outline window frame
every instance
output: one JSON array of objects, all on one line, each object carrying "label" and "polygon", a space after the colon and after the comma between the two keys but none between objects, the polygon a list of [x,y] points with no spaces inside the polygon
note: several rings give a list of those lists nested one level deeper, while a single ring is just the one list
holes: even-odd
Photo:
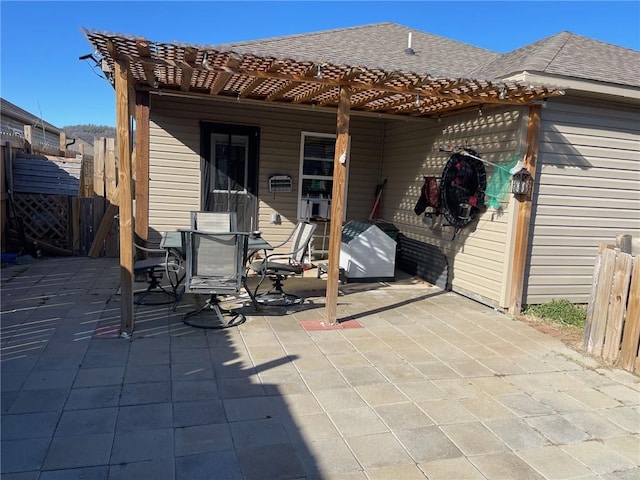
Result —
[{"label": "window frame", "polygon": [[[303,213],[302,203],[303,201],[303,184],[304,180],[330,180],[333,187],[334,175],[329,176],[323,175],[312,175],[304,173],[305,151],[305,140],[307,137],[326,138],[330,138],[334,140],[334,153],[335,151],[335,142],[337,138],[337,134],[332,134],[308,131],[302,131],[300,139],[299,167],[298,190],[297,197],[298,201],[297,212],[297,216],[298,220],[303,220],[307,218]],[[347,202],[349,166],[350,162],[347,160],[346,168],[345,189],[343,215],[343,222],[346,218],[346,208]],[[347,149],[347,159],[350,159],[350,137],[349,137]],[[331,209],[329,202],[328,214],[327,217],[330,217]],[[330,162],[334,162],[333,156]],[[330,195],[329,200],[332,200]]]}]

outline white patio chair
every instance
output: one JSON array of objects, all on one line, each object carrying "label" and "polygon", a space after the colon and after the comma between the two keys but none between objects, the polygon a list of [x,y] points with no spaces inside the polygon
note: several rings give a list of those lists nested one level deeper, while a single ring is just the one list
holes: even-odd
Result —
[{"label": "white patio chair", "polygon": [[191,214],[191,229],[194,230],[209,232],[232,232],[237,230],[237,216],[236,212],[214,212],[192,211]]},{"label": "white patio chair", "polygon": [[[283,281],[290,276],[303,274],[304,270],[304,262],[316,225],[306,221],[299,221],[286,240],[278,245],[274,246],[274,250],[285,248],[285,253],[275,253],[267,255],[264,259],[251,262],[248,268],[261,276],[253,294],[258,303],[271,304],[275,305],[280,304],[290,305],[304,302],[302,297],[296,294],[288,293],[283,290]],[[259,294],[258,292],[263,282],[267,277],[274,282],[270,290]]]}]

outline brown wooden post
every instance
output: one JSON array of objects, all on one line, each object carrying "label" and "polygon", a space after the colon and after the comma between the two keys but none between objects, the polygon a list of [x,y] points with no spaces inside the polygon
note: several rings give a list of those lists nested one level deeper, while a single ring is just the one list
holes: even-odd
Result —
[{"label": "brown wooden post", "polygon": [[105,197],[104,172],[106,148],[106,138],[101,137],[94,140],[94,150],[93,173],[93,183],[94,195],[100,197]]},{"label": "brown wooden post", "polygon": [[66,132],[62,131],[59,136],[59,144],[60,156],[65,157],[66,157]]},{"label": "brown wooden post", "polygon": [[24,125],[24,138],[27,144],[25,146],[29,154],[33,153],[33,144],[32,129],[31,125]]},{"label": "brown wooden post", "polygon": [[108,199],[112,199],[115,191],[116,191],[117,179],[116,156],[115,153],[115,138],[106,138],[106,143],[104,161],[104,169],[106,197]]},{"label": "brown wooden post", "polygon": [[[524,277],[527,261],[529,232],[532,209],[532,199],[534,195],[535,187],[535,181],[530,196],[517,202],[517,210],[515,245],[513,264],[509,313],[514,316],[521,313],[524,285]],[[530,107],[527,136],[527,148],[524,162],[524,166],[535,179],[536,175],[539,144],[541,105],[534,105]]]},{"label": "brown wooden post", "polygon": [[342,223],[344,208],[344,201],[346,182],[346,173],[349,138],[350,106],[350,89],[341,86],[337,119],[337,135],[335,147],[332,196],[332,201],[329,246],[325,313],[327,322],[332,325],[337,321],[337,307],[339,272],[339,260],[341,245]]},{"label": "brown wooden post", "polygon": [[149,125],[149,92],[136,91],[136,98],[135,120],[136,126],[136,144],[135,148],[136,154],[135,196],[136,202],[135,207],[136,211],[135,218],[135,232],[142,239],[146,241],[148,237],[149,211],[149,136],[150,132]]},{"label": "brown wooden post", "polygon": [[128,75],[129,67],[127,60],[116,60],[115,65],[116,122],[116,129],[119,164],[119,185],[118,183],[120,214],[119,220],[120,242],[121,291],[121,320],[120,335],[129,335],[133,333],[134,327],[133,304],[133,219],[131,163],[131,129],[129,111]]}]

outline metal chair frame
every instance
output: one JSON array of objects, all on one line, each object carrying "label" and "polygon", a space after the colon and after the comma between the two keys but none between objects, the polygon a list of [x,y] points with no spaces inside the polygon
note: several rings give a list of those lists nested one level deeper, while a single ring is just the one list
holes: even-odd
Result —
[{"label": "metal chair frame", "polygon": [[[304,270],[304,260],[307,254],[316,226],[313,222],[299,221],[285,241],[278,245],[274,246],[274,250],[290,245],[285,253],[275,253],[267,255],[264,259],[252,262],[248,268],[261,276],[255,289],[253,295],[258,303],[276,305],[280,304],[289,305],[302,303],[304,299],[300,296],[292,293],[285,292],[283,288],[283,281],[289,276],[302,274]],[[272,287],[267,292],[257,293],[266,277],[273,281]]]},{"label": "metal chair frame", "polygon": [[[239,295],[246,284],[245,279],[246,274],[245,259],[249,232],[206,232],[194,230],[181,230],[185,242],[186,266],[185,293],[200,294],[206,294],[210,296],[200,308],[187,312],[183,317],[183,322],[192,327],[208,329],[221,329],[239,325],[246,321],[244,314],[220,307],[220,295]],[[207,318],[206,312],[213,312],[213,321]]]},{"label": "metal chair frame", "polygon": [[[180,282],[180,273],[183,268],[179,257],[169,250],[144,247],[134,242],[134,248],[148,257],[134,261],[134,274],[139,275],[143,274],[146,275],[148,284],[147,288],[144,292],[134,295],[134,303],[137,305],[146,305],[155,306],[176,303],[179,297],[177,290]],[[161,293],[166,295],[170,298],[163,300],[145,301],[155,293]],[[165,275],[169,283],[168,287],[162,284],[161,280]]]}]

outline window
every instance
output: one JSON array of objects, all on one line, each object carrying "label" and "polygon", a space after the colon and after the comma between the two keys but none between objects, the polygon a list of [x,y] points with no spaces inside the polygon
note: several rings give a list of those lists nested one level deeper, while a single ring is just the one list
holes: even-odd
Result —
[{"label": "window", "polygon": [[244,136],[220,134],[211,134],[211,153],[213,164],[211,170],[211,192],[215,192],[239,191],[246,194],[248,154],[248,138]]},{"label": "window", "polygon": [[336,135],[327,134],[303,132],[301,140],[301,161],[300,166],[298,219],[312,219],[316,218],[326,219],[330,217],[331,209],[331,200],[333,184],[333,172]]}]

